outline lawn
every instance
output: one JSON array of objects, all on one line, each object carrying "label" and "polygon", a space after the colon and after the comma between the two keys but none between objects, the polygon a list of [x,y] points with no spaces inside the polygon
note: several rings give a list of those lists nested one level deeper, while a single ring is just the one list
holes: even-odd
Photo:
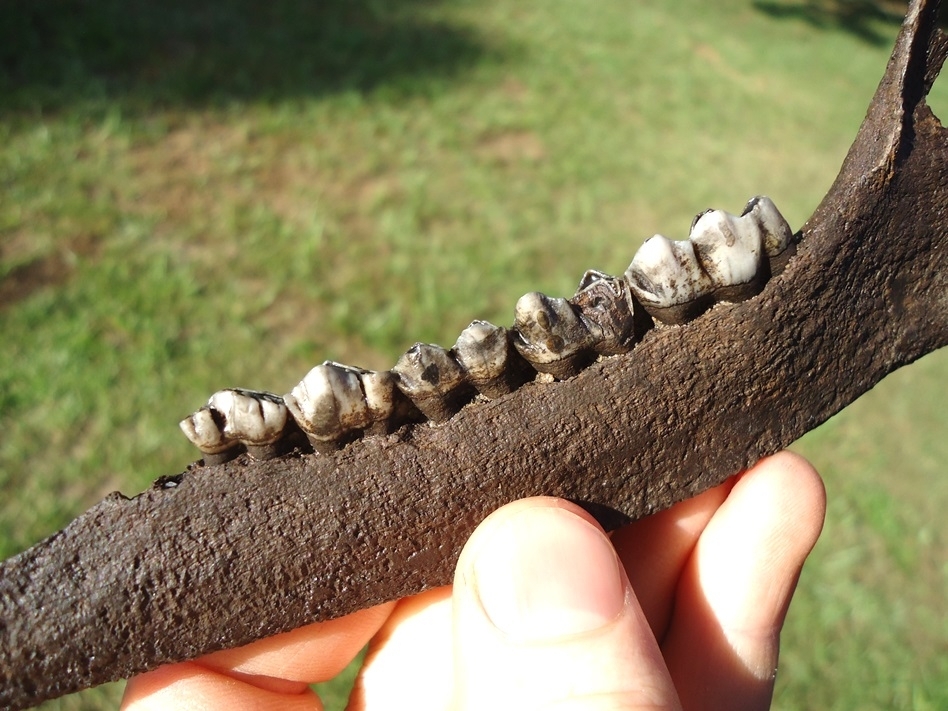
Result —
[{"label": "lawn", "polygon": [[[736,211],[754,194],[771,195],[795,228],[801,225],[831,183],[884,68],[897,27],[888,5],[867,2],[657,1],[476,0],[185,2],[51,0],[0,4],[0,330],[0,555],[10,556],[53,532],[115,488],[132,495],[197,458],[175,424],[220,387],[241,386],[286,393],[313,364],[328,359],[385,369],[417,340],[449,344],[475,316],[509,325],[517,297],[530,290],[568,296],[587,267],[620,273],[643,240],[657,231],[682,240],[694,214],[709,205]],[[948,483],[940,465],[948,456],[948,414],[938,392],[948,373],[948,353],[937,353],[900,372],[795,446],[825,474],[830,500],[826,531],[801,581],[785,635],[775,709],[948,709],[948,620],[943,611],[948,581]],[[50,703],[49,709],[114,709],[120,684]],[[948,110],[948,91],[938,84],[932,105]]]}]

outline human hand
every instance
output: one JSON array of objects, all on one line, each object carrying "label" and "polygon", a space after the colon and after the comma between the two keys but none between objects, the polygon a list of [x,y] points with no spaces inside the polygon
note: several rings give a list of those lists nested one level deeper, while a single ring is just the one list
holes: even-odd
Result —
[{"label": "human hand", "polygon": [[826,504],[821,480],[809,464],[791,453],[781,453],[702,495],[616,531],[609,540],[589,515],[573,504],[553,498],[524,499],[499,509],[478,527],[461,554],[453,585],[189,662],[164,667],[129,681],[122,707],[127,711],[154,709],[321,709],[308,684],[333,678],[371,638],[371,646],[348,708],[355,710],[392,709],[549,709],[587,711],[646,709],[764,709],[770,707],[781,626],[801,568],[821,529]]}]

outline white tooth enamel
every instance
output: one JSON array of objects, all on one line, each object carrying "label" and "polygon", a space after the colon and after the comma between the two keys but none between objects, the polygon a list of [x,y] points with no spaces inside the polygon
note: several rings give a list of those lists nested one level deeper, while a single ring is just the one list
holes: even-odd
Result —
[{"label": "white tooth enamel", "polygon": [[643,305],[659,308],[666,308],[689,302],[706,296],[713,287],[708,277],[699,266],[692,243],[688,241],[672,241],[661,235],[655,235],[646,241],[636,253],[624,275],[635,295]]},{"label": "white tooth enamel", "polygon": [[508,342],[506,329],[481,320],[475,320],[460,334],[452,350],[453,350],[459,363],[472,378],[479,381],[491,380],[502,375],[508,359]]},{"label": "white tooth enamel", "polygon": [[362,388],[358,370],[329,361],[326,361],[310,370],[300,383],[284,398],[286,405],[299,425],[306,433],[324,440],[338,439],[351,430],[364,428],[370,421],[369,409]]},{"label": "white tooth enamel", "polygon": [[514,326],[521,337],[515,344],[522,355],[534,364],[545,364],[565,359],[590,346],[591,337],[579,317],[566,299],[549,297],[539,292],[530,292],[521,297],[516,304]]},{"label": "white tooth enamel", "polygon": [[692,228],[690,239],[700,264],[709,277],[714,288],[718,288],[746,284],[758,279],[763,265],[761,229],[753,219],[740,218],[720,210],[712,210],[701,215]]},{"label": "white tooth enamel", "polygon": [[765,253],[770,257],[778,256],[784,252],[791,243],[793,235],[792,229],[769,197],[765,196],[759,196],[752,199],[745,210],[745,216],[755,222],[759,227],[763,235]]},{"label": "white tooth enamel", "polygon": [[179,427],[188,439],[205,454],[214,454],[222,452],[234,447],[236,443],[224,435],[224,433],[208,407],[203,407],[180,422]]},{"label": "white tooth enamel", "polygon": [[282,398],[271,393],[234,389],[226,389],[213,394],[208,402],[208,407],[218,411],[224,418],[224,435],[233,440],[239,441],[247,445],[263,445],[275,443],[282,435],[287,421],[288,412]]}]

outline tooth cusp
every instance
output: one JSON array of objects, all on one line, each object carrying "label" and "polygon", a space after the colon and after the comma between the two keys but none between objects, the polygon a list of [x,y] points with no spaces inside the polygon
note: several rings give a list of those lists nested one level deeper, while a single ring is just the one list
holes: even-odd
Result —
[{"label": "tooth cusp", "polygon": [[589,270],[583,275],[576,293],[570,301],[579,311],[582,320],[593,341],[593,348],[598,354],[608,356],[630,351],[653,324],[640,305],[636,304],[627,281],[596,270]]},{"label": "tooth cusp", "polygon": [[514,345],[521,355],[540,373],[547,373],[558,379],[565,379],[574,376],[594,359],[593,338],[572,305],[566,299],[549,297],[539,292],[530,292],[521,297],[516,304],[514,328],[516,335]]},{"label": "tooth cusp", "polygon": [[398,387],[428,419],[436,423],[442,422],[450,418],[475,396],[473,387],[467,380],[464,370],[450,352],[438,345],[417,343],[399,358],[392,370]]}]

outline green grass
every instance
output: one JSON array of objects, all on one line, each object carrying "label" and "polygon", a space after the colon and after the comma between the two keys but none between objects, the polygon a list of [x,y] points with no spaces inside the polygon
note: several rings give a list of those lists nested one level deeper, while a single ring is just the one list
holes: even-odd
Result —
[{"label": "green grass", "polygon": [[[886,62],[896,25],[865,10],[853,20],[818,4],[723,2],[518,1],[324,2],[163,3],[50,1],[0,4],[0,331],[0,555],[9,556],[56,530],[112,489],[139,492],[158,476],[180,471],[194,455],[175,424],[219,387],[239,385],[286,392],[311,365],[326,358],[385,368],[416,339],[449,344],[474,316],[509,324],[517,296],[530,289],[569,295],[586,267],[622,272],[641,240],[658,231],[683,239],[694,212],[711,205],[737,211],[751,194],[769,193],[796,227],[813,209],[835,176]],[[945,614],[948,484],[941,473],[948,419],[938,397],[948,371],[947,354],[937,354],[897,374],[797,445],[825,474],[831,499],[826,533],[804,574],[786,632],[775,708],[948,708],[948,625]],[[112,709],[116,687],[49,704],[49,708]]]}]

